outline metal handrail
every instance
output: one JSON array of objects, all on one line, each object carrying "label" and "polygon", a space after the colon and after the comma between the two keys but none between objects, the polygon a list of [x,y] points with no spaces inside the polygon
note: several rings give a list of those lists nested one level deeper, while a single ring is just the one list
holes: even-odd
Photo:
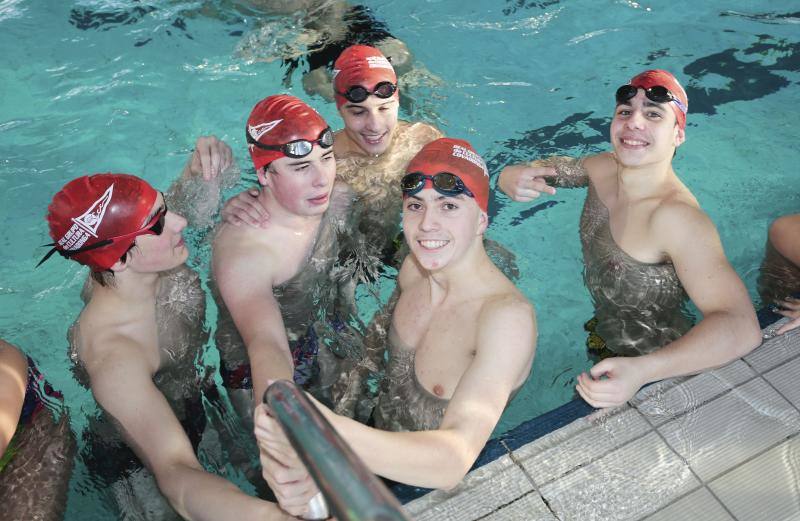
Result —
[{"label": "metal handrail", "polygon": [[293,447],[300,457],[325,498],[334,516],[340,521],[410,521],[398,501],[378,478],[366,468],[364,464],[301,390],[292,382],[283,380],[274,382],[265,392],[263,400],[272,410]]}]

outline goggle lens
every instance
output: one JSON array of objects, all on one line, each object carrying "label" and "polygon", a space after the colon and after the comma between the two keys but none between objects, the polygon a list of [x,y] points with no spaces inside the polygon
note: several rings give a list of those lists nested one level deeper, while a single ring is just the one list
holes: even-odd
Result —
[{"label": "goggle lens", "polygon": [[369,92],[365,87],[358,85],[350,87],[345,93],[339,93],[352,103],[360,103],[366,100],[370,95],[374,95],[379,98],[384,99],[388,99],[396,92],[397,88],[396,84],[386,81],[377,84],[372,92]]}]

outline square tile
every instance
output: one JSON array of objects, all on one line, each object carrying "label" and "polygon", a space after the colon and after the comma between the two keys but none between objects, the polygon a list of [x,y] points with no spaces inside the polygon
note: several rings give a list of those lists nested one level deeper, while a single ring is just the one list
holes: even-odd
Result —
[{"label": "square tile", "polygon": [[584,428],[573,432],[570,437],[562,439],[558,437],[543,438],[514,451],[513,455],[533,478],[536,485],[540,487],[556,479],[570,471],[603,456],[616,448],[645,433],[651,428],[635,409],[626,407],[610,411],[600,411],[583,419],[581,424]]},{"label": "square tile", "polygon": [[635,520],[656,510],[700,485],[684,462],[671,450],[654,431],[644,436],[592,463],[576,470],[541,488],[540,493],[557,517],[562,520],[597,521]]},{"label": "square tile", "polygon": [[710,483],[709,487],[719,499],[733,514],[738,520],[755,521],[784,521],[800,519],[800,438],[795,437],[777,446]]},{"label": "square tile", "polygon": [[[788,360],[800,355],[800,329],[795,329],[785,334],[764,340],[762,344],[744,358],[756,371],[763,373]],[[767,327],[763,331],[767,332],[780,326],[784,321],[779,322]]]},{"label": "square tile", "polygon": [[426,520],[437,521],[452,520],[457,521],[478,519],[491,513],[521,497],[533,491],[533,485],[520,468],[506,455],[467,474],[462,483],[450,491],[436,490],[405,505],[406,511],[416,520]]},{"label": "square tile", "polygon": [[800,386],[797,385],[798,378],[800,378],[800,358],[796,358],[772,370],[764,375],[764,378],[770,382],[778,391],[796,407],[800,408]]},{"label": "square tile", "polygon": [[488,516],[480,520],[482,521],[558,521],[542,500],[538,493],[532,492],[525,496],[502,508]]},{"label": "square tile", "polygon": [[756,376],[755,372],[741,360],[737,360],[723,367],[714,370],[706,371],[690,378],[677,385],[651,393],[644,401],[637,405],[637,409],[654,425],[658,426],[686,412],[699,406],[726,391]]},{"label": "square tile", "polygon": [[796,410],[761,378],[759,377],[658,428],[671,447],[685,459],[701,479],[709,481],[721,473],[732,468],[790,435],[800,431],[800,413]]},{"label": "square tile", "polygon": [[734,519],[706,488],[701,488],[676,501],[665,508],[652,515],[647,517],[644,521],[664,521],[687,520],[718,521],[735,521]]}]

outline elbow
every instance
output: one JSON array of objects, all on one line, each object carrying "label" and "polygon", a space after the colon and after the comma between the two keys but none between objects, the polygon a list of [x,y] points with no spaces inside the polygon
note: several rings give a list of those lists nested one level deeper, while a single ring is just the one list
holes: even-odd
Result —
[{"label": "elbow", "polygon": [[762,340],[762,334],[757,319],[752,311],[746,318],[738,321],[738,327],[734,328],[735,334],[735,338],[734,343],[736,350],[734,358],[741,358],[748,354],[761,344]]},{"label": "elbow", "polygon": [[445,459],[447,465],[443,466],[445,470],[437,475],[434,488],[450,491],[458,486],[472,467],[477,457],[477,453],[466,448],[449,451]]}]

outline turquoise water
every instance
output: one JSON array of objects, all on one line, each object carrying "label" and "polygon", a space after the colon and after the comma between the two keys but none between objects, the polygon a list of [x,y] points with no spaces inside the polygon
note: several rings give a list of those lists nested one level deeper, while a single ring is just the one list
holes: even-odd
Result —
[{"label": "turquoise water", "polygon": [[[443,81],[439,86],[411,91],[417,103],[403,117],[428,120],[452,136],[468,139],[489,161],[494,176],[505,163],[553,153],[576,154],[604,150],[614,89],[642,68],[657,67],[671,69],[686,84],[691,104],[687,140],[677,154],[674,167],[718,226],[727,254],[753,296],[768,223],[778,215],[800,211],[796,114],[800,99],[800,14],[794,1],[774,1],[758,9],[750,2],[631,2],[490,0],[466,1],[365,2],[399,39],[406,41],[418,61]],[[64,332],[80,309],[79,292],[86,270],[57,258],[33,271],[48,239],[43,217],[50,198],[68,179],[91,172],[120,171],[138,174],[164,189],[182,167],[197,135],[213,133],[229,142],[245,172],[248,164],[242,129],[249,110],[259,98],[282,91],[283,70],[274,50],[298,31],[289,18],[267,18],[238,2],[121,2],[112,0],[75,2],[3,0],[0,5],[0,189],[4,211],[0,239],[0,335],[30,353],[51,382],[66,395],[76,433],[96,409],[90,394],[75,383],[69,370]],[[512,204],[500,196],[493,201],[489,235],[514,250],[522,275],[519,286],[536,305],[540,332],[534,375],[508,410],[497,429],[499,433],[571,399],[574,375],[587,367],[582,323],[591,316],[591,303],[582,282],[577,223],[585,192],[563,190],[532,205]],[[67,511],[70,519],[107,519],[90,476],[78,465]],[[335,127],[342,125],[333,106],[318,99],[310,100]],[[305,98],[297,73],[288,91]],[[252,39],[263,42],[257,53],[243,50]],[[192,264],[207,270],[207,254],[192,259]],[[216,355],[210,347],[206,359],[213,365]]]}]

